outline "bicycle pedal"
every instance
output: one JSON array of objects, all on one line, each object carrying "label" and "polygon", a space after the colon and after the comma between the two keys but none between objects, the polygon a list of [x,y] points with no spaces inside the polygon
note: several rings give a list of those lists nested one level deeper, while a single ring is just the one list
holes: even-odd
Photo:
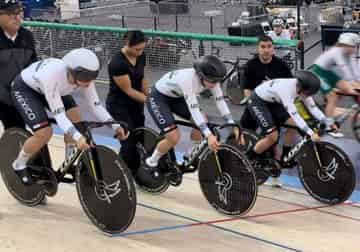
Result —
[{"label": "bicycle pedal", "polygon": [[39,180],[37,180],[36,183],[38,185],[40,185],[44,187],[44,192],[45,190],[46,195],[51,197],[55,195],[57,191],[57,182],[51,180],[47,180],[41,179]]},{"label": "bicycle pedal", "polygon": [[179,186],[182,182],[182,177],[180,176],[176,176],[178,177],[169,177],[168,180],[170,185],[175,186]]},{"label": "bicycle pedal", "polygon": [[175,186],[179,186],[182,182],[182,174],[177,171],[175,172],[170,172],[166,174],[166,178],[168,181],[170,185]]}]

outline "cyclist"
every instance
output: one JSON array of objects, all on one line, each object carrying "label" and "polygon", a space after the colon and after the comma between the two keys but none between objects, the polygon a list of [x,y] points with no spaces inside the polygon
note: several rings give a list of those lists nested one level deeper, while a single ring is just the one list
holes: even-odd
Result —
[{"label": "cyclist", "polygon": [[325,114],[330,117],[333,117],[337,114],[335,113],[338,96],[335,91],[338,90],[346,94],[358,95],[355,89],[360,89],[360,82],[357,81],[357,70],[353,63],[357,50],[360,43],[360,35],[353,33],[341,33],[335,46],[326,51],[317,58],[310,70],[319,77],[321,82],[321,92],[325,95],[326,101]]},{"label": "cyclist", "polygon": [[[291,34],[288,29],[283,29],[284,25],[284,21],[280,18],[275,18],[272,23],[272,25],[273,31],[270,31],[268,35],[274,40],[282,39],[283,40],[291,40]],[[285,61],[286,61],[286,58],[290,57],[290,53],[292,53],[288,50],[284,50],[280,49],[281,50],[277,50],[276,55]],[[276,47],[279,48],[281,48],[281,46]]]},{"label": "cyclist", "polygon": [[[250,98],[244,113],[241,119],[241,124],[244,128],[248,128],[254,130],[259,127],[263,133],[264,137],[257,142],[253,149],[249,150],[248,155],[250,160],[253,160],[255,165],[259,157],[267,150],[277,142],[279,134],[278,127],[284,124],[296,126],[301,130],[310,136],[313,141],[320,141],[319,135],[310,128],[298,113],[294,102],[297,97],[301,99],[312,115],[320,121],[332,126],[336,129],[336,127],[331,120],[327,120],[326,116],[318,108],[311,96],[317,93],[320,87],[320,80],[316,75],[309,71],[298,71],[295,78],[287,79],[278,79],[270,80],[258,86],[252,94]],[[288,154],[283,150],[282,157]]]},{"label": "cyclist", "polygon": [[[35,182],[29,169],[26,165],[27,161],[46,144],[48,143],[52,135],[52,131],[45,108],[48,108],[53,114],[56,121],[59,126],[65,133],[64,138],[66,145],[71,144],[71,141],[75,141],[77,146],[81,150],[86,150],[90,147],[85,138],[75,127],[72,122],[78,122],[81,120],[80,115],[80,111],[70,93],[76,90],[80,91],[86,99],[89,107],[99,120],[105,121],[113,119],[100,103],[95,87],[94,81],[98,75],[100,64],[96,55],[90,50],[83,48],[71,50],[62,59],[50,58],[36,62],[27,67],[17,76],[12,84],[11,91],[12,100],[25,122],[33,132],[33,136],[27,139],[17,157],[12,164],[15,172],[25,185],[30,185]],[[123,128],[119,125],[114,125],[113,128],[120,139],[126,138]]]},{"label": "cyclist", "polygon": [[[228,123],[234,123],[231,113],[224,99],[224,96],[220,84],[226,73],[226,67],[216,56],[206,56],[195,62],[193,68],[182,69],[170,72],[166,74],[158,81],[157,81],[148,98],[146,104],[151,116],[161,131],[165,138],[159,142],[151,155],[146,159],[144,168],[151,172],[156,171],[159,159],[178,143],[180,139],[180,131],[174,123],[174,117],[173,113],[187,120],[193,120],[203,134],[207,139],[209,148],[215,151],[219,146],[219,142],[207,126],[207,122],[200,109],[197,96],[200,92],[206,89],[210,90],[215,100],[216,105],[222,116]],[[236,138],[238,135],[237,129],[234,131]]]},{"label": "cyclist", "polygon": [[[274,55],[274,47],[272,39],[268,36],[262,36],[258,38],[257,52],[258,50],[258,55],[251,59],[245,64],[244,73],[244,81],[243,79],[244,87],[244,93],[245,97],[240,103],[245,104],[250,96],[254,89],[263,82],[268,80],[280,78],[292,78],[293,76],[289,68],[284,61]],[[285,135],[288,137],[284,139],[284,143],[283,150],[285,151],[290,150],[297,132],[290,129],[285,129],[288,131],[293,131],[292,135],[289,133]],[[272,176],[270,182],[271,185],[277,187],[281,185],[279,177]],[[280,176],[280,172],[278,175]]]}]

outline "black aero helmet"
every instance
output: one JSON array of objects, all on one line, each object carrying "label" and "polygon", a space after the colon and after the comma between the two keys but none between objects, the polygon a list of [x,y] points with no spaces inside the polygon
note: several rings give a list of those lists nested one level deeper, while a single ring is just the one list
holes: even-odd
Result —
[{"label": "black aero helmet", "polygon": [[297,84],[301,92],[309,96],[316,94],[319,91],[320,87],[320,80],[315,74],[310,71],[307,71],[303,70],[301,71],[297,71],[295,75],[295,76],[297,80]]},{"label": "black aero helmet", "polygon": [[224,78],[226,74],[226,68],[223,62],[218,59],[217,57],[210,55],[206,56],[205,56],[199,60],[194,63],[194,68],[196,72],[200,78],[213,83],[217,82],[221,82]]}]

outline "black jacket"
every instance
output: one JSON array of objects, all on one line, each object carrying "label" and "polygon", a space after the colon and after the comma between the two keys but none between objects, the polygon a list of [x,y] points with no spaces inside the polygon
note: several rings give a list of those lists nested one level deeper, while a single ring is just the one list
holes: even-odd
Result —
[{"label": "black jacket", "polygon": [[25,68],[29,65],[37,60],[37,55],[36,55],[34,39],[32,33],[28,30],[24,28],[20,28],[17,36],[14,42],[6,36],[2,29],[0,29],[0,95],[0,102],[10,105],[12,104],[10,96],[10,87],[11,83],[16,76]]}]

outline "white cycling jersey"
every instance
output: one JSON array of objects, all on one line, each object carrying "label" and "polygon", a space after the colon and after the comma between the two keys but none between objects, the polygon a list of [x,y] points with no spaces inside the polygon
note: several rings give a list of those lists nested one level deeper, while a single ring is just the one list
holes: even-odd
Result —
[{"label": "white cycling jersey", "polygon": [[[21,77],[26,84],[35,91],[44,95],[49,105],[50,110],[54,115],[55,120],[61,129],[66,133],[70,134],[75,140],[79,140],[82,135],[77,131],[72,123],[66,115],[64,105],[60,96],[66,96],[76,90],[80,90],[88,103],[90,109],[99,120],[104,121],[112,120],[111,116],[107,111],[100,103],[98,95],[96,91],[94,81],[87,87],[80,87],[74,84],[69,83],[67,73],[67,66],[61,59],[49,58],[35,62],[21,72]],[[119,127],[119,125],[114,125],[113,128]]]},{"label": "white cycling jersey", "polygon": [[354,58],[356,55],[349,57],[345,56],[344,52],[344,48],[340,47],[334,46],[320,55],[315,61],[314,64],[320,67],[325,70],[330,71],[336,72],[344,80],[355,80],[359,77],[357,73],[359,70],[355,64],[356,62]]},{"label": "white cycling jersey", "polygon": [[[274,32],[276,31],[270,31],[268,35],[274,40],[282,39],[283,40],[291,40],[291,34],[289,30],[283,29],[281,33],[278,35]],[[290,50],[281,49],[278,48],[282,48],[282,46],[276,46],[277,49],[279,49],[279,50],[276,50],[276,55],[281,58],[282,58],[285,56],[290,54],[291,53]]]},{"label": "white cycling jersey", "polygon": [[[200,110],[197,95],[202,92],[205,88],[201,83],[194,69],[192,68],[188,68],[186,69],[176,70],[168,73],[164,75],[161,79],[156,82],[155,87],[162,94],[167,96],[176,98],[180,97],[184,97],[187,104],[190,112],[195,123],[203,132],[207,137],[211,132],[206,125],[206,121],[203,115]],[[216,84],[214,88],[210,89],[211,93],[212,93],[216,103],[217,108],[224,119],[229,123],[234,123],[229,109],[224,99],[224,96],[220,84]]]},{"label": "white cycling jersey", "polygon": [[[298,97],[302,98],[297,94],[297,81],[294,77],[290,79],[275,79],[265,82],[258,86],[255,90],[256,95],[266,102],[275,102],[280,103],[284,106],[291,117],[295,122],[298,127],[309,135],[313,135],[314,133],[307,124],[304,120],[299,114],[295,105],[295,99]],[[308,109],[311,114],[317,119],[325,122],[326,118],[322,111],[317,107],[312,97],[307,97],[306,99],[302,99],[305,105]]]}]

